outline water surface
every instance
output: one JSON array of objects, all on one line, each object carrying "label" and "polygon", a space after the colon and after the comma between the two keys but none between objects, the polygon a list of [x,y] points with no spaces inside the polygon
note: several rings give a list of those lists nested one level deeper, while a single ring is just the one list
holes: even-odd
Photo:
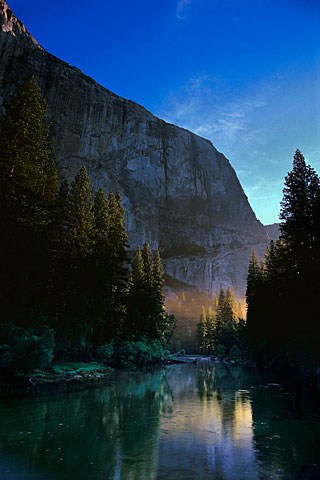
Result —
[{"label": "water surface", "polygon": [[300,386],[279,384],[269,375],[220,364],[178,365],[153,373],[120,373],[107,386],[64,394],[38,395],[22,398],[0,400],[0,480],[26,479],[53,480],[57,479],[136,480],[299,480],[320,480],[320,417],[318,392]]}]

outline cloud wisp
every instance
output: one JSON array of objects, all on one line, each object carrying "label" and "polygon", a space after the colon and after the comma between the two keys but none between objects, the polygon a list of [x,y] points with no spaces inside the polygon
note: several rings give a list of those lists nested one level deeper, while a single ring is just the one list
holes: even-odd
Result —
[{"label": "cloud wisp", "polygon": [[160,114],[167,121],[177,124],[211,140],[222,148],[230,147],[238,142],[240,136],[242,142],[246,143],[252,139],[253,130],[257,131],[257,127],[253,128],[251,118],[255,111],[264,107],[272,93],[271,87],[266,85],[262,92],[256,92],[236,94],[221,85],[220,81],[205,74],[201,74],[192,78],[176,92],[170,92],[161,107]]},{"label": "cloud wisp", "polygon": [[[279,164],[274,165],[275,158],[273,154],[275,145],[279,141],[276,135],[276,122],[270,121],[274,111],[270,106],[275,104],[281,91],[281,80],[276,79],[251,88],[250,90],[234,91],[218,79],[203,73],[192,78],[176,91],[172,91],[164,101],[158,114],[167,121],[188,129],[199,135],[212,141],[216,148],[224,153],[235,167],[245,191],[254,209],[259,217],[263,217],[271,223],[277,220],[279,201],[281,194],[281,187],[284,171],[279,171]],[[266,212],[267,207],[271,212]]]},{"label": "cloud wisp", "polygon": [[191,5],[192,1],[190,0],[179,0],[176,7],[176,16],[178,20],[185,20],[185,10],[188,5]]}]

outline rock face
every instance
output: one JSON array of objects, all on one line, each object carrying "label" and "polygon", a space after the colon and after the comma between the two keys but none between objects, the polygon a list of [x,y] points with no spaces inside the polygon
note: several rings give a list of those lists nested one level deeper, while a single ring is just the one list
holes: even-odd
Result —
[{"label": "rock face", "polygon": [[228,160],[208,141],[186,130],[164,122],[136,103],[124,99],[104,88],[75,68],[48,53],[36,42],[23,25],[12,13],[4,0],[0,0],[0,113],[4,112],[5,104],[11,96],[17,92],[17,86],[32,75],[36,77],[48,105],[49,119],[53,125],[53,135],[55,139],[55,156],[57,160],[61,179],[73,177],[84,164],[88,168],[94,187],[102,186],[108,191],[118,191],[122,193],[126,214],[126,221],[131,249],[148,241],[153,249],[159,246],[165,259],[166,272],[172,277],[206,291],[213,291],[222,286],[233,286],[239,294],[243,293],[249,252],[256,245],[264,246],[268,239],[265,229],[255,217],[236,175]]},{"label": "rock face", "polygon": [[276,241],[279,239],[280,233],[280,224],[278,223],[272,223],[274,224],[266,225],[265,224],[265,229],[268,235],[271,240]]}]

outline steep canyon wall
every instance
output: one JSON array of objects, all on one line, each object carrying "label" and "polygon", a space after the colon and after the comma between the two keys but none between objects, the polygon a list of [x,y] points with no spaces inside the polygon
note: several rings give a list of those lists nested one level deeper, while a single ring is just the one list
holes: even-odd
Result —
[{"label": "steep canyon wall", "polygon": [[4,1],[0,0],[0,113],[4,113],[6,103],[17,90],[18,85],[32,75],[36,77],[48,105],[49,119],[53,124],[52,133],[55,139],[55,154],[58,164],[60,179],[72,178],[84,164],[88,169],[94,188],[103,187],[108,191],[120,191],[123,197],[131,249],[148,241],[152,248],[160,247],[165,263],[166,273],[172,278],[207,292],[214,292],[222,286],[232,286],[239,295],[244,293],[248,260],[252,247],[262,251],[265,247],[268,237],[264,228],[254,215],[234,170],[227,159],[208,141],[186,130],[167,123],[153,115],[141,106],[118,96],[100,85],[77,69],[46,52],[28,32],[25,27],[14,15]]}]

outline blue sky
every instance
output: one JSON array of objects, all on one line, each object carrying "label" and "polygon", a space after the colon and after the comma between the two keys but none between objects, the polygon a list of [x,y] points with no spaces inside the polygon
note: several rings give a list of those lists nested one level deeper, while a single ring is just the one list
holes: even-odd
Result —
[{"label": "blue sky", "polygon": [[277,222],[284,178],[291,167],[294,150],[299,148],[313,167],[320,170],[320,0],[93,0],[89,2],[82,0],[8,0],[9,5],[33,35],[47,50],[80,69],[117,94],[142,104],[153,113],[166,120],[189,129],[211,140],[215,146],[227,156],[235,169],[257,217],[264,223]]}]

